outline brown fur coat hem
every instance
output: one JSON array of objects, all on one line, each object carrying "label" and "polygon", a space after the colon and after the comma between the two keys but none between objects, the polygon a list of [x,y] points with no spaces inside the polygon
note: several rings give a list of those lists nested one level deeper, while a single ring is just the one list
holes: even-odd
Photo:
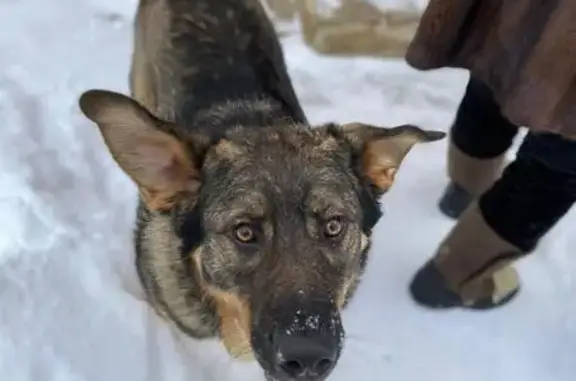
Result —
[{"label": "brown fur coat hem", "polygon": [[559,133],[567,137],[576,138],[576,0],[431,0],[421,20],[418,30],[407,51],[406,58],[409,65],[420,70],[427,70],[446,67],[468,69],[472,75],[484,81],[494,92],[496,99],[502,107],[503,114],[515,124],[537,130]]}]

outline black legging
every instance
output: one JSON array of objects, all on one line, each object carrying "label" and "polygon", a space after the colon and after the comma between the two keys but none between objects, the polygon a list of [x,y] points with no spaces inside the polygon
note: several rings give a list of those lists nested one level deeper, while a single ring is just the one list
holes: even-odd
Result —
[{"label": "black legging", "polygon": [[[527,135],[518,152],[515,160],[505,170],[501,178],[479,198],[480,209],[487,222],[499,235],[525,252],[531,251],[542,237],[565,215],[576,200],[576,141],[566,139],[556,134],[531,132]],[[503,116],[490,91],[481,81],[471,78],[469,82],[451,131],[452,142],[464,153],[477,159],[497,157],[508,150],[518,132],[518,127],[514,125]]]}]

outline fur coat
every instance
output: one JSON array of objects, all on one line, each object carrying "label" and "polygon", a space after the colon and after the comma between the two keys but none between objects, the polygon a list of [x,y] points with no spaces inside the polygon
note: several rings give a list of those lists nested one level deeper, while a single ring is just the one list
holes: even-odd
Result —
[{"label": "fur coat", "polygon": [[554,132],[576,139],[576,0],[430,0],[406,55],[407,63],[418,70],[427,70],[445,67],[469,69],[471,75],[483,81],[492,89],[504,115],[514,124],[536,130]]}]

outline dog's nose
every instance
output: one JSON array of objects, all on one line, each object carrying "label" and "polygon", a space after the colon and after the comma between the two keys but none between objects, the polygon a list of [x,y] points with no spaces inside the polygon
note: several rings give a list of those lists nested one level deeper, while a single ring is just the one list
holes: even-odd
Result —
[{"label": "dog's nose", "polygon": [[315,332],[309,335],[283,333],[274,335],[274,343],[277,353],[277,365],[280,371],[293,380],[300,380],[304,379],[309,380],[311,376],[316,380],[322,380],[326,378],[332,370],[335,364],[338,354],[338,344],[331,335],[324,334],[321,332]]}]

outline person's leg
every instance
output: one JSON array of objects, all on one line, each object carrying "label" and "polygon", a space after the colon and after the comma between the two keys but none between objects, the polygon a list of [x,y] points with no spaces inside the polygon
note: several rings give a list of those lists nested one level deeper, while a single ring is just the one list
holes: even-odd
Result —
[{"label": "person's leg", "polygon": [[500,112],[500,108],[492,97],[490,89],[479,80],[470,77],[463,99],[460,104],[453,124],[450,131],[450,139],[448,153],[448,173],[450,181],[439,203],[440,209],[446,216],[457,219],[470,203],[488,189],[501,174],[504,164],[504,157],[518,132],[518,128],[506,119]]},{"label": "person's leg", "polygon": [[[411,284],[411,294],[419,303],[435,307],[445,307],[461,304],[463,299],[448,288],[441,288],[446,282],[443,274],[437,270],[436,263],[441,263],[442,253],[453,246],[474,245],[473,250],[477,249],[481,252],[499,250],[504,242],[490,234],[491,230],[483,224],[477,210],[474,200],[492,186],[495,180],[499,178],[505,164],[505,156],[519,130],[501,114],[499,106],[495,101],[489,88],[480,80],[470,77],[464,96],[457,111],[456,117],[450,130],[450,139],[448,153],[448,169],[449,183],[439,203],[439,207],[442,213],[451,218],[458,219],[466,209],[470,209],[439,249],[434,259],[426,264],[419,272]],[[504,277],[511,279],[512,288],[518,285],[518,275],[512,267],[507,267],[498,273],[497,279]],[[444,270],[456,284],[461,281],[460,277],[470,275],[461,273],[456,269],[450,268],[451,263],[447,262]],[[470,242],[473,234],[480,242]],[[488,280],[486,288],[497,282]],[[464,259],[477,254],[471,253],[463,256]]]},{"label": "person's leg", "polygon": [[514,161],[506,167],[502,175],[494,184],[466,209],[453,229],[439,247],[433,260],[426,264],[416,275],[410,287],[413,298],[418,302],[429,307],[444,308],[452,307],[493,308],[504,304],[513,298],[519,287],[517,276],[510,263],[533,250],[540,240],[568,211],[576,200],[576,140],[568,140],[558,135],[531,132],[527,135]]}]

